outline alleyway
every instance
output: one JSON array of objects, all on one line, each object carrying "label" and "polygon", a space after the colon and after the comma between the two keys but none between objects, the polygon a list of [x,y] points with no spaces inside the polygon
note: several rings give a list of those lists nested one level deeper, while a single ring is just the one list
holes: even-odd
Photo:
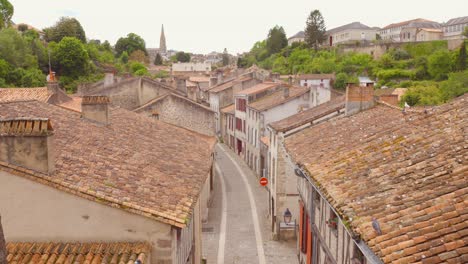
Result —
[{"label": "alleyway", "polygon": [[282,263],[297,263],[295,242],[278,242],[271,239],[270,229],[271,225],[267,217],[268,209],[268,195],[267,190],[259,185],[257,178],[243,162],[231,151],[224,145],[218,145],[216,149],[216,164],[221,176],[215,179],[213,201],[210,211],[208,222],[203,225],[203,252],[209,264],[216,263],[222,264],[247,263],[271,264]]}]

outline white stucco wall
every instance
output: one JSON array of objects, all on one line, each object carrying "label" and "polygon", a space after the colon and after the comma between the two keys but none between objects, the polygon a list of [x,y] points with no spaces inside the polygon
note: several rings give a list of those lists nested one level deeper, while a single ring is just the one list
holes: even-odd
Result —
[{"label": "white stucco wall", "polygon": [[171,241],[171,226],[148,218],[79,197],[33,181],[25,178],[0,171],[0,212],[6,240],[11,241],[61,242],[74,241],[87,242],[104,241],[108,242],[125,241],[149,241],[153,246],[151,257],[153,263],[171,259],[172,249],[170,245]]}]

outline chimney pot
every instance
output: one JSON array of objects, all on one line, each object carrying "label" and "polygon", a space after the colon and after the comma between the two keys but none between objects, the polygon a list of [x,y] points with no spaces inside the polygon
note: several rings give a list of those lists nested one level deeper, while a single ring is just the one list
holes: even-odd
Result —
[{"label": "chimney pot", "polygon": [[109,116],[109,105],[110,101],[108,96],[84,96],[82,99],[82,117],[102,124],[106,125],[110,123]]},{"label": "chimney pot", "polygon": [[58,82],[54,81],[50,81],[48,82],[47,83],[47,88],[49,95],[52,95],[58,93],[59,89],[60,89],[59,86]]},{"label": "chimney pot", "polygon": [[53,173],[55,169],[53,137],[53,129],[48,118],[14,118],[8,119],[0,120],[0,160],[4,162],[19,166],[36,171],[48,174]]},{"label": "chimney pot", "polygon": [[284,98],[288,98],[289,96],[290,88],[286,86],[283,88],[283,94]]}]

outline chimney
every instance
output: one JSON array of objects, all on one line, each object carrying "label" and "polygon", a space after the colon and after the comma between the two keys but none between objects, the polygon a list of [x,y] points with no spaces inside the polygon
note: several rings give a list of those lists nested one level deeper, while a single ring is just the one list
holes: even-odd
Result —
[{"label": "chimney", "polygon": [[223,83],[224,79],[224,75],[222,71],[219,71],[217,75],[217,80],[218,78],[217,82],[218,84]]},{"label": "chimney", "polygon": [[53,173],[55,169],[53,137],[53,130],[49,119],[45,118],[16,118],[0,120],[0,161],[26,168],[32,170],[48,174]]},{"label": "chimney", "polygon": [[176,84],[176,88],[177,90],[183,92],[181,93],[187,94],[187,90],[186,77],[175,77]]},{"label": "chimney", "polygon": [[398,95],[394,94],[389,94],[391,95],[381,95],[379,98],[379,100],[389,104],[391,105],[398,106]]},{"label": "chimney", "polygon": [[49,95],[57,94],[60,89],[59,86],[58,82],[54,81],[48,81],[47,84],[47,88]]},{"label": "chimney", "polygon": [[288,84],[291,85],[292,85],[292,81],[293,83],[292,79],[293,81],[292,76],[289,76],[288,79]]},{"label": "chimney", "polygon": [[346,115],[351,115],[370,108],[374,106],[374,89],[373,85],[361,86],[358,84],[348,84],[346,91]]},{"label": "chimney", "polygon": [[104,87],[106,87],[110,86],[114,84],[114,73],[113,71],[109,71],[105,73],[104,82]]},{"label": "chimney", "polygon": [[210,79],[210,85],[208,86],[212,87],[218,84],[218,80],[217,76],[211,76]]},{"label": "chimney", "polygon": [[102,124],[107,125],[110,123],[108,106],[110,102],[109,97],[105,96],[84,96],[82,99],[82,105],[81,103],[82,111],[82,117]]},{"label": "chimney", "polygon": [[290,89],[289,86],[284,86],[283,89],[283,96],[284,98],[288,98],[289,96]]}]

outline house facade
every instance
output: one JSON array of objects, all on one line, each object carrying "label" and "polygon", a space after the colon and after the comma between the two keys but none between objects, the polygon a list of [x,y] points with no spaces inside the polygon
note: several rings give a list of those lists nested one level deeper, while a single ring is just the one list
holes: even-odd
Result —
[{"label": "house facade", "polygon": [[172,69],[171,67],[172,74],[185,73],[203,72],[207,73],[211,71],[211,64],[206,62],[190,62],[184,63],[178,62],[180,63],[176,63],[172,64]]},{"label": "house facade", "polygon": [[383,41],[392,42],[400,42],[402,41],[402,37],[401,33],[403,29],[407,27],[412,23],[416,22],[417,23],[425,23],[430,22],[428,23],[434,22],[425,19],[417,18],[419,19],[414,19],[412,20],[395,23],[388,25],[378,31],[378,33]]},{"label": "house facade", "polygon": [[463,144],[467,117],[466,94],[447,104],[428,111],[406,111],[382,104],[375,106],[371,102],[373,88],[354,86],[348,88],[346,107],[346,117],[328,121],[303,130],[285,140],[285,147],[296,167],[295,172],[298,178],[299,204],[299,241],[298,246],[300,263],[465,263],[467,256],[464,252],[463,233],[467,229],[465,207],[467,196],[465,181],[467,165],[456,158],[466,154],[466,149],[449,147]]},{"label": "house facade", "polygon": [[376,28],[372,28],[359,22],[355,22],[328,30],[326,33],[327,41],[327,45],[334,46],[342,44],[346,44],[360,42],[368,42],[372,41],[376,39],[377,30]]},{"label": "house facade", "polygon": [[[130,247],[140,245],[134,252],[136,256],[115,256],[124,261],[139,259],[143,263],[201,263],[201,221],[207,214],[207,206],[212,184],[212,153],[215,139],[182,129],[120,108],[109,108],[109,98],[103,96],[83,97],[81,113],[37,101],[27,101],[0,103],[0,209],[7,242],[13,247],[15,243],[81,243],[102,243],[117,247],[126,243]],[[102,259],[102,263],[111,263],[110,259]]]},{"label": "house facade", "polygon": [[462,39],[467,38],[462,35],[462,34],[467,26],[468,28],[468,16],[463,17],[450,19],[450,20],[443,24],[443,38],[447,40],[460,39]]},{"label": "house facade", "polygon": [[436,22],[432,21],[412,21],[403,28],[400,33],[400,42],[408,42],[425,41],[438,40],[442,39],[442,29],[440,24]]},{"label": "house facade", "polygon": [[293,37],[288,38],[288,45],[290,46],[294,43],[300,43],[305,41],[305,32],[303,31],[299,31],[299,32],[292,36]]}]

